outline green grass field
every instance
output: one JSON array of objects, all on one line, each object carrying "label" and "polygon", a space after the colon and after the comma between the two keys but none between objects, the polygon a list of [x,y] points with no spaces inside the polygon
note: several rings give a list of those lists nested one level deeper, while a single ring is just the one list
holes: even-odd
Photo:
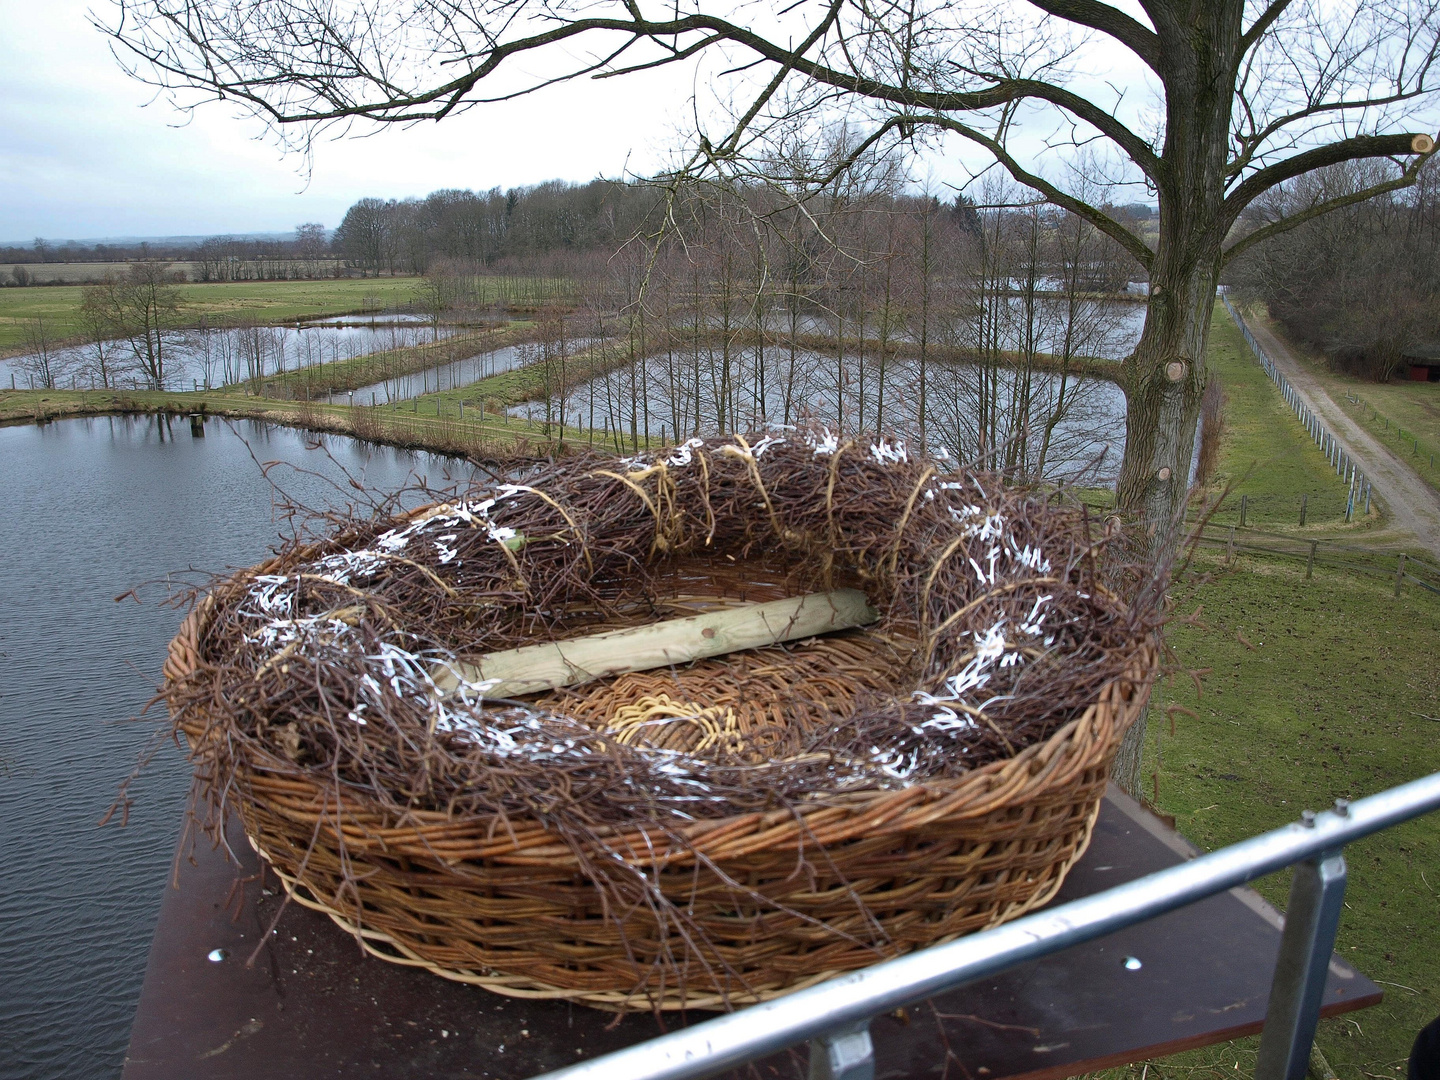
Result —
[{"label": "green grass field", "polygon": [[[1337,797],[1357,798],[1440,769],[1440,674],[1431,656],[1430,638],[1440,621],[1440,595],[1408,587],[1397,601],[1388,583],[1323,569],[1307,582],[1299,565],[1243,555],[1227,570],[1216,556],[1202,556],[1171,592],[1183,617],[1201,609],[1192,624],[1173,623],[1166,637],[1181,667],[1206,670],[1201,693],[1183,672],[1158,687],[1148,729],[1145,787],[1188,838],[1205,849],[1217,848],[1296,820],[1301,809],[1324,809]],[[1349,848],[1350,887],[1336,951],[1382,984],[1386,1001],[1373,1009],[1322,1022],[1318,1044],[1342,1080],[1400,1076],[1414,1034],[1440,1011],[1440,820],[1432,815]],[[1149,1062],[1150,1077],[1230,1076],[1253,1069],[1257,1038]],[[1257,882],[1261,894],[1282,910],[1288,893],[1288,874]],[[1172,704],[1194,712],[1175,711],[1173,736],[1166,710]],[[1109,1074],[1139,1077],[1144,1064]]]},{"label": "green grass field", "polygon": [[[1239,524],[1241,496],[1248,496],[1247,523],[1253,528],[1304,535],[1319,531],[1331,536],[1343,531],[1356,536],[1379,523],[1379,517],[1360,514],[1348,525],[1342,522],[1348,490],[1251,353],[1239,330],[1222,305],[1216,304],[1212,318],[1209,351],[1210,369],[1220,377],[1226,396],[1226,431],[1212,493],[1217,495],[1228,483],[1231,492],[1212,520],[1221,525]],[[1306,529],[1298,527],[1300,509],[1303,496],[1308,496]]]},{"label": "green grass field", "polygon": [[[1440,620],[1440,595],[1409,585],[1396,600],[1391,581],[1319,566],[1307,582],[1302,563],[1242,554],[1229,566],[1212,550],[1199,555],[1170,589],[1178,617],[1166,634],[1179,670],[1156,688],[1147,733],[1144,787],[1162,811],[1175,815],[1179,832],[1209,851],[1296,820],[1302,809],[1324,809],[1337,797],[1357,798],[1440,769],[1440,670],[1433,660],[1433,637]],[[1440,817],[1432,815],[1349,848],[1349,886],[1337,951],[1381,985],[1387,997],[1379,1007],[1322,1022],[1317,1044],[1342,1080],[1399,1080],[1415,1033],[1440,1012]],[[1229,429],[1222,445],[1221,470],[1234,477],[1259,464],[1237,487],[1263,506],[1282,509],[1306,489],[1328,509],[1330,530],[1338,513],[1338,483],[1261,370],[1245,357],[1243,342],[1221,307],[1212,331],[1211,358],[1230,392]],[[1108,1080],[1219,1080],[1253,1072],[1259,1038],[1251,1038],[1101,1073]],[[1288,894],[1288,873],[1256,883],[1265,898],[1283,910]],[[1199,691],[1186,671],[1203,672]]]},{"label": "green grass field", "polygon": [[1440,487],[1440,384],[1413,382],[1399,377],[1382,385],[1332,370],[1325,358],[1314,351],[1294,342],[1278,323],[1267,320],[1267,325],[1272,332],[1290,345],[1292,353],[1324,383],[1332,398],[1349,414],[1405,461],[1432,486]]},{"label": "green grass field", "polygon": [[[412,277],[305,281],[186,284],[179,286],[185,305],[183,321],[190,324],[200,319],[242,316],[264,322],[278,323],[303,318],[408,305],[416,299],[422,279]],[[77,319],[84,289],[80,285],[0,289],[0,351],[19,349],[25,342],[25,321],[42,316],[52,337],[65,339],[78,333]]]}]

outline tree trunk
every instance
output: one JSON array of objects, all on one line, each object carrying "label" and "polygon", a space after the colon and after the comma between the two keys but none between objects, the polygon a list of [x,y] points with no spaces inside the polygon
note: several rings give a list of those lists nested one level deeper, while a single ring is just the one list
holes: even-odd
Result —
[{"label": "tree trunk", "polygon": [[[1241,51],[1243,3],[1230,0],[1203,4],[1183,3],[1153,5],[1166,101],[1166,130],[1156,183],[1160,213],[1159,232],[1150,271],[1150,293],[1142,339],[1124,365],[1127,440],[1117,488],[1118,506],[1133,539],[1128,555],[1143,562],[1145,576],[1162,582],[1168,574],[1180,538],[1201,398],[1206,381],[1205,352],[1226,224],[1224,209],[1233,93]],[[1116,777],[1139,798],[1140,758],[1146,727],[1143,716],[1128,732],[1117,763],[1125,773]]]},{"label": "tree trunk", "polygon": [[[1146,576],[1167,577],[1181,536],[1198,418],[1207,375],[1205,353],[1214,298],[1217,258],[1210,258],[1205,265],[1164,281],[1152,278],[1150,302],[1141,341],[1126,364],[1127,441],[1116,493],[1121,511],[1136,534],[1127,549],[1127,558],[1144,559]],[[1141,761],[1147,726],[1148,709],[1139,716],[1126,735],[1112,770],[1112,779],[1135,798],[1143,798]],[[1129,575],[1129,567],[1117,567],[1117,574]]]},{"label": "tree trunk", "polygon": [[1207,266],[1188,269],[1171,281],[1152,280],[1152,294],[1142,338],[1126,364],[1125,390],[1127,401],[1126,446],[1117,488],[1118,502],[1122,512],[1143,532],[1144,544],[1139,546],[1161,571],[1167,570],[1181,529],[1200,404],[1206,381],[1205,351],[1215,292],[1214,259]]}]

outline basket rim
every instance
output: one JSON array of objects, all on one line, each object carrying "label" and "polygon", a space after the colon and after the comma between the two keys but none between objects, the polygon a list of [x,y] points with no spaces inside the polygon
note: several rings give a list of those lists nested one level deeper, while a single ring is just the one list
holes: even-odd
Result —
[{"label": "basket rim", "polygon": [[[979,819],[1005,805],[1026,782],[1060,770],[1065,746],[1091,725],[1102,702],[1123,718],[1112,738],[1118,741],[1148,697],[1159,659],[1156,642],[1142,638],[1124,671],[1105,684],[1083,714],[1011,757],[994,760],[956,777],[927,779],[899,788],[874,788],[815,797],[788,808],[740,813],[669,825],[638,820],[632,827],[602,826],[594,830],[609,850],[632,864],[653,867],[683,866],[700,858],[739,858],[754,850],[773,850],[812,844],[839,844],[863,834],[871,838],[909,830],[938,819]],[[316,777],[311,771],[257,746],[241,773],[266,774],[270,808],[292,820],[342,835],[346,845],[397,853],[416,845],[419,854],[444,859],[448,847],[474,852],[472,837],[482,831],[488,838],[481,857],[510,866],[574,865],[577,860],[571,848],[550,829],[532,818],[474,814],[460,815],[412,807],[397,821],[395,812],[380,810],[361,790]],[[198,668],[198,644],[220,589],[207,593],[185,618],[169,647],[164,673],[167,681],[182,679]],[[219,589],[234,588],[275,566],[278,555],[227,577]],[[193,752],[208,734],[202,725],[182,725]],[[274,787],[291,788],[291,797],[280,798]],[[752,837],[749,843],[737,844],[735,834]],[[975,803],[959,814],[954,811],[969,800]]]}]

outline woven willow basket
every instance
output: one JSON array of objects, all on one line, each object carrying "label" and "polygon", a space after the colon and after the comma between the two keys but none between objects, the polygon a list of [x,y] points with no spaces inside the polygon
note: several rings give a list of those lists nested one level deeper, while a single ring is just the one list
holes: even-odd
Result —
[{"label": "woven willow basket", "polygon": [[[1088,845],[1115,752],[1147,698],[1158,656],[1152,643],[1138,642],[1123,675],[1105,684],[1088,708],[1045,740],[954,779],[930,780],[899,789],[837,794],[813,806],[749,813],[670,827],[684,842],[642,825],[599,834],[611,851],[645,852],[646,873],[691,920],[678,976],[674,965],[677,931],[648,908],[609,910],[570,846],[538,821],[411,811],[401,817],[365,796],[312,775],[282,756],[252,756],[234,779],[227,805],[240,814],[251,843],[297,903],[327,914],[378,957],[515,997],[569,999],[614,1011],[730,1007],[767,999],[892,956],[997,925],[1049,902]],[[164,673],[171,686],[182,683],[202,665],[204,635],[218,599],[256,576],[284,569],[273,559],[225,581],[187,617],[170,646]],[[809,677],[874,666],[905,643],[865,630],[819,641]],[[641,673],[608,681],[581,699],[641,698],[673,684],[673,676]],[[730,697],[765,712],[764,680],[807,676],[756,663]],[[179,722],[194,748],[219,735],[193,707]],[[750,600],[785,592],[781,585],[757,581]],[[699,680],[726,668],[721,658],[696,665]],[[713,679],[695,694],[719,693]]]}]

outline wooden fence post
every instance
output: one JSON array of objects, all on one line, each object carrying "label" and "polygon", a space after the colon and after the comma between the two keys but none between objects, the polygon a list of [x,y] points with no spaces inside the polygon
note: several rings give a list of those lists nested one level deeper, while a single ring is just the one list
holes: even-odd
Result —
[{"label": "wooden fence post", "polygon": [[1240,511],[1240,527],[1246,527],[1247,517],[1248,495],[1242,495]]},{"label": "wooden fence post", "polygon": [[[1235,554],[1235,527],[1231,526],[1229,530],[1227,544],[1227,562],[1233,562]],[[1397,585],[1397,596],[1398,594],[1398,583]]]},{"label": "wooden fence post", "polygon": [[1314,563],[1318,541],[1311,540],[1306,566],[1305,579],[1310,580],[1312,576]]},{"label": "wooden fence post", "polygon": [[1300,526],[1304,526],[1306,522],[1306,518],[1308,499],[1308,494],[1304,494],[1302,497],[1302,505],[1301,505],[1299,522]]},{"label": "wooden fence post", "polygon": [[1395,584],[1394,597],[1399,598],[1401,594],[1401,588],[1405,572],[1406,554],[1402,552],[1398,558],[1398,566]]}]

